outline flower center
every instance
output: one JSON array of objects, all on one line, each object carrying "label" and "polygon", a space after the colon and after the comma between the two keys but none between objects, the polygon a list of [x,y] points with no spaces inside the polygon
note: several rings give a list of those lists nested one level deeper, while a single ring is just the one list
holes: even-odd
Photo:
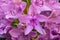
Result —
[{"label": "flower center", "polygon": [[32,25],[36,24],[36,19],[31,19],[30,21]]},{"label": "flower center", "polygon": [[36,19],[32,19],[29,21],[34,22],[35,22]]}]

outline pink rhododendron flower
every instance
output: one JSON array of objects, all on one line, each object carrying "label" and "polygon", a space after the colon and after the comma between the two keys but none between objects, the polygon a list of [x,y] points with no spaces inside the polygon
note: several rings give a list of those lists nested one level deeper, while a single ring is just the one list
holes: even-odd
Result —
[{"label": "pink rhododendron flower", "polygon": [[[58,0],[0,0],[0,39],[3,40],[60,40],[60,2],[59,4]],[[5,39],[2,39],[3,38]]]},{"label": "pink rhododendron flower", "polygon": [[38,6],[31,4],[33,5],[30,5],[29,9],[28,14],[32,14],[33,11],[35,14],[39,14],[43,11],[52,11],[52,10],[48,5],[44,4],[41,6],[38,5]]},{"label": "pink rhododendron flower", "polygon": [[[51,4],[53,5],[47,4],[50,6],[48,7],[52,9],[52,10],[51,14],[48,18],[47,22],[50,22],[48,21],[58,24],[60,23],[59,19],[60,20],[59,16],[60,18],[59,14],[60,16],[60,7],[59,9],[60,6],[58,2],[56,1],[58,0],[54,1],[55,2],[57,3]],[[53,1],[51,0],[48,2]],[[54,27],[55,29],[56,24]],[[53,25],[53,24],[52,23],[52,25]],[[51,25],[50,24],[50,26],[51,26]]]},{"label": "pink rhododendron flower", "polygon": [[[39,22],[43,22],[47,20],[47,18],[44,16],[36,14],[36,15],[32,15],[32,16],[30,15],[25,17],[25,16],[21,16],[20,21],[23,22],[23,23],[26,22],[26,29],[25,29],[25,35],[29,34],[33,29],[37,30],[38,32],[42,34],[45,34],[44,31],[42,28]],[[29,19],[27,20],[27,19]],[[24,19],[25,19],[25,20]],[[23,20],[24,20],[24,21]]]},{"label": "pink rhododendron flower", "polygon": [[9,31],[10,35],[13,37],[18,38],[18,36],[22,33],[22,29],[21,31],[18,27],[18,29],[14,28],[13,29]]},{"label": "pink rhododendron flower", "polygon": [[[21,1],[19,4],[20,5],[13,3],[15,2],[11,2],[7,1],[10,3],[7,4],[5,3],[1,5],[1,7],[4,11],[5,15],[6,13],[6,18],[17,18],[22,14],[24,9],[25,9],[26,5],[26,3]],[[11,0],[11,1],[12,1],[13,0]]]},{"label": "pink rhododendron flower", "polygon": [[[0,19],[0,34],[3,35],[1,34],[5,34],[9,31],[7,30],[10,30],[11,26],[10,25],[11,22],[9,20],[5,19]],[[9,24],[9,22],[10,22],[10,23]]]},{"label": "pink rhododendron flower", "polygon": [[[14,40],[21,40],[19,39],[24,40],[30,40],[31,37],[35,37],[36,35],[36,33],[34,32],[29,33],[31,34],[26,35],[25,36],[24,31],[18,28],[13,28],[13,29],[9,31],[10,36],[11,34],[11,39]],[[33,34],[33,35],[32,36],[32,34]]]}]

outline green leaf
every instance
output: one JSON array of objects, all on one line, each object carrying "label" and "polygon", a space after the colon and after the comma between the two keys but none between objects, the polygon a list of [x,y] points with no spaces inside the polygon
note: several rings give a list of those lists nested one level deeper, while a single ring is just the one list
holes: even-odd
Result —
[{"label": "green leaf", "polygon": [[26,0],[21,0],[24,2],[26,2]]}]

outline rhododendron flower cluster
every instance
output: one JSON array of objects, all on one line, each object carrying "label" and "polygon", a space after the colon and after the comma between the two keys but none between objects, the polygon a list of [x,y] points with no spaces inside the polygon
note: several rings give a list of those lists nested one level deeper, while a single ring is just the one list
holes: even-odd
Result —
[{"label": "rhododendron flower cluster", "polygon": [[0,0],[0,40],[60,40],[60,2],[59,4],[60,0]]}]

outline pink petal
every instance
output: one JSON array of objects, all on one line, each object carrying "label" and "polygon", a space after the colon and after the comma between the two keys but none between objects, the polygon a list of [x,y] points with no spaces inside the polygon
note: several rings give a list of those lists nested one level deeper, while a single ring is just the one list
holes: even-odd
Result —
[{"label": "pink petal", "polygon": [[58,3],[57,3],[53,5],[50,5],[51,9],[56,9],[54,10],[59,9],[60,9],[60,4]]},{"label": "pink petal", "polygon": [[25,15],[20,15],[19,20],[21,21],[19,22],[28,23],[30,19],[29,16]]},{"label": "pink petal", "polygon": [[32,5],[30,5],[29,9],[28,14],[32,14],[34,11],[33,12],[34,9]]},{"label": "pink petal", "polygon": [[43,0],[31,0],[31,2],[34,6],[35,5],[39,6],[43,4]]},{"label": "pink petal", "polygon": [[32,27],[34,26],[28,25],[25,30],[25,35],[29,34],[32,30],[34,28]]},{"label": "pink petal", "polygon": [[48,20],[49,21],[53,22],[60,23],[60,15],[59,17],[57,12],[57,14],[53,13]]},{"label": "pink petal", "polygon": [[45,34],[45,32],[40,25],[35,25],[35,31],[36,29],[39,33],[44,34]]},{"label": "pink petal", "polygon": [[47,17],[43,15],[35,15],[37,16],[37,20],[41,22],[47,21]]},{"label": "pink petal", "polygon": [[21,1],[20,6],[22,9],[23,11],[26,7],[26,2],[22,2]]},{"label": "pink petal", "polygon": [[20,30],[18,29],[13,29],[9,31],[10,35],[13,37],[18,37],[20,34]]},{"label": "pink petal", "polygon": [[12,3],[18,4],[23,0],[11,0],[14,2]]},{"label": "pink petal", "polygon": [[3,34],[4,32],[4,30],[0,29],[0,34]]}]

